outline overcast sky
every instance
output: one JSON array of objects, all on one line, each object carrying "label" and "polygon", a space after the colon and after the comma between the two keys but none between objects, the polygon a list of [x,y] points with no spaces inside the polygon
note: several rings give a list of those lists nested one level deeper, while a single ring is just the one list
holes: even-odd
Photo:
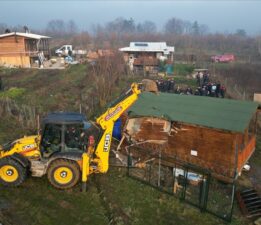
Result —
[{"label": "overcast sky", "polygon": [[250,0],[246,1],[242,0],[235,1],[223,0],[207,0],[203,1],[193,0],[188,1],[184,0],[174,1],[176,0],[168,1],[161,0],[145,1],[134,1],[128,0],[108,1],[90,1],[86,0],[78,1],[69,0],[65,1],[53,1],[49,0],[41,1],[36,0],[32,1],[15,1],[11,0],[7,1],[0,0],[0,23],[5,23],[9,25],[26,25],[35,28],[45,28],[48,21],[52,19],[59,19],[68,20],[73,19],[81,29],[90,29],[93,24],[100,23],[104,23],[119,17],[132,18],[137,22],[148,20],[155,22],[160,31],[163,27],[165,22],[172,17],[176,17],[184,20],[188,20],[192,22],[196,20],[201,24],[205,24],[209,27],[211,32],[223,32],[232,33],[239,28],[245,29],[250,35],[261,34],[261,1],[257,0]]}]

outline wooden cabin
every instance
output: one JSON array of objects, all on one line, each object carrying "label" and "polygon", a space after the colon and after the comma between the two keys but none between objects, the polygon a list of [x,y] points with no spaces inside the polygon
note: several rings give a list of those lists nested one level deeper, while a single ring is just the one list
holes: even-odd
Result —
[{"label": "wooden cabin", "polygon": [[21,67],[30,68],[36,60],[41,60],[43,55],[46,59],[50,57],[49,45],[49,41],[50,37],[40,35],[36,34],[28,33],[10,32],[12,33],[7,33],[0,35],[0,65],[4,66],[13,67],[13,66],[17,67]]},{"label": "wooden cabin", "polygon": [[259,104],[252,102],[214,98],[199,96],[179,95],[163,93],[158,94],[148,93],[142,93],[137,102],[129,109],[127,121],[125,127],[125,131],[137,145],[141,144],[144,148],[155,150],[155,144],[160,145],[161,153],[164,158],[174,159],[186,165],[190,165],[210,171],[211,175],[221,180],[231,182],[236,179],[241,172],[243,167],[247,162],[255,150],[256,138],[257,108]]}]

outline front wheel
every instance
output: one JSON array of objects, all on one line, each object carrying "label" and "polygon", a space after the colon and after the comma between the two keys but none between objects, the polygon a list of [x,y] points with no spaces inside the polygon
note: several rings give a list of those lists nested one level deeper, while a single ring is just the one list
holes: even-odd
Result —
[{"label": "front wheel", "polygon": [[0,160],[0,183],[6,186],[18,186],[22,184],[26,178],[27,173],[26,168],[21,165],[20,163],[13,159],[9,158],[5,158]]},{"label": "front wheel", "polygon": [[77,184],[79,180],[80,176],[80,170],[78,165],[75,161],[63,159],[59,159],[54,161],[53,161],[49,167],[48,170],[47,174],[49,182],[56,188],[61,189],[67,189],[71,188]]}]

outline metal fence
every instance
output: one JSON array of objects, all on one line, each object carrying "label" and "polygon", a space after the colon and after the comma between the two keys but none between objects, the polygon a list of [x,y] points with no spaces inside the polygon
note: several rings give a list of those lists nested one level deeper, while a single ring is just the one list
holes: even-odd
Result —
[{"label": "metal fence", "polygon": [[147,150],[133,146],[127,148],[128,154],[128,175],[133,178],[137,179],[160,190],[178,198],[190,204],[199,208],[201,212],[208,212],[229,222],[231,221],[233,209],[235,188],[235,184],[230,184],[224,183],[214,178],[208,170],[204,169],[182,162],[175,158],[161,156],[161,149],[155,150]]}]

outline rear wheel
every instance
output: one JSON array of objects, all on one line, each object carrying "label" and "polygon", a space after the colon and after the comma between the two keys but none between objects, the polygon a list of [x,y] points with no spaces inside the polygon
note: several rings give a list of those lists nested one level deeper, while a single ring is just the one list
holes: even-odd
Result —
[{"label": "rear wheel", "polygon": [[13,159],[7,158],[5,159],[1,159],[0,162],[0,183],[6,186],[18,186],[23,183],[26,178],[27,172],[26,168],[21,165],[20,163]]},{"label": "rear wheel", "polygon": [[49,182],[56,188],[61,189],[67,189],[71,188],[77,184],[79,180],[80,176],[80,170],[78,165],[75,161],[63,159],[59,159],[54,161],[53,161],[49,167],[48,170],[47,174]]}]

